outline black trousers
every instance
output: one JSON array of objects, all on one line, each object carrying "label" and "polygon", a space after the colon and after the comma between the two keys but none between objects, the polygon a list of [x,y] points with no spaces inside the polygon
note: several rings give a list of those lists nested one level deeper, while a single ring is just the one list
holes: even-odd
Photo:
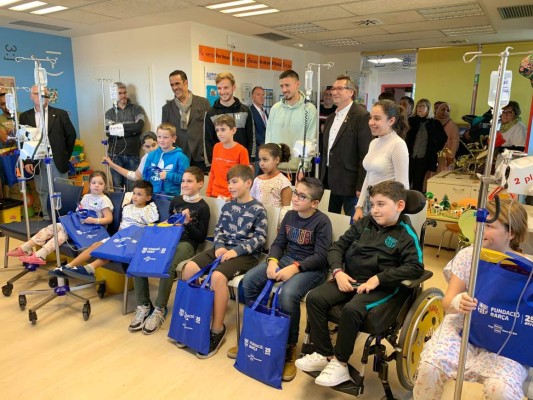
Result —
[{"label": "black trousers", "polygon": [[410,158],[409,163],[409,180],[411,184],[411,189],[420,191],[420,192],[424,193],[423,187],[424,183],[424,179],[427,172],[427,164],[425,158]]},{"label": "black trousers", "polygon": [[[361,294],[355,292],[341,292],[338,288],[336,281],[332,280],[310,291],[306,300],[306,306],[311,332],[311,339],[315,346],[316,352],[327,357],[334,355],[341,362],[347,362],[352,354],[357,336],[369,312],[366,307],[391,295],[394,289],[383,289],[377,288],[369,293]],[[335,347],[331,343],[328,327],[328,315],[330,308],[340,304],[344,304],[340,319]]]}]

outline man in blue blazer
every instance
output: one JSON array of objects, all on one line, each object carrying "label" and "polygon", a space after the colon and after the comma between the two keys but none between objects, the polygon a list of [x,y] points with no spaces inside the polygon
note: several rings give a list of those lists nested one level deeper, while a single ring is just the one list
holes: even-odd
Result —
[{"label": "man in blue blazer", "polygon": [[265,90],[259,86],[255,86],[252,91],[252,105],[249,110],[251,110],[255,128],[255,132],[256,146],[257,151],[255,156],[256,162],[256,174],[260,174],[259,167],[258,157],[259,155],[259,146],[265,144],[266,125],[268,121],[268,114],[264,108],[265,94]]},{"label": "man in blue blazer", "polygon": [[[48,91],[45,87],[42,99],[48,136],[53,158],[51,165],[52,181],[57,177],[68,179],[69,161],[73,151],[76,138],[76,132],[67,112],[64,110],[48,106]],[[21,113],[19,120],[20,124],[34,127],[38,127],[40,123],[39,104],[39,97],[41,96],[38,90],[38,86],[33,86],[31,90],[31,98],[34,104],[34,108]],[[46,167],[43,162],[39,167],[39,176],[35,177],[36,186],[41,202],[43,215],[45,219],[50,219],[46,206],[49,193]],[[40,160],[30,161],[25,163],[25,169],[28,173],[32,174],[40,162]]]}]

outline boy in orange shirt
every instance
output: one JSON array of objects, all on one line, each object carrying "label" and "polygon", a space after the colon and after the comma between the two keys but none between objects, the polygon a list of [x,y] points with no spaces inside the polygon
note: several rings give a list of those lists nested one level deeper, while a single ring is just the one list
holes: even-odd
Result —
[{"label": "boy in orange shirt", "polygon": [[228,189],[227,174],[230,168],[238,164],[249,165],[249,157],[247,149],[239,143],[235,142],[233,137],[237,130],[235,121],[232,116],[224,114],[219,116],[214,122],[216,133],[220,142],[216,143],[214,147],[208,186],[206,190],[206,195],[212,197],[222,197],[228,199],[231,197]]}]

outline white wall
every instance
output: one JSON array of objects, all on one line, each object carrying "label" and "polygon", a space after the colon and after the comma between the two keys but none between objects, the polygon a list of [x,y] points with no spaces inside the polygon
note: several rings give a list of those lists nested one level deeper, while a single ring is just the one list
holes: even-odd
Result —
[{"label": "white wall", "polygon": [[333,62],[334,66],[331,69],[321,68],[321,86],[322,90],[331,85],[335,82],[337,76],[344,74],[351,76],[355,83],[357,83],[360,70],[361,56],[361,52],[353,52],[349,53],[331,54],[321,56],[322,60],[321,63],[326,63]]},{"label": "white wall", "polygon": [[[182,69],[190,76],[192,72],[190,55],[191,51],[190,23],[178,23],[176,24],[158,26],[72,38],[74,67],[77,90],[78,111],[80,123],[80,137],[85,143],[85,151],[93,169],[101,169],[100,159],[105,153],[100,141],[104,137],[101,84],[92,79],[96,77],[119,79],[127,84],[129,94],[135,102],[144,108],[148,120],[144,130],[155,129],[161,118],[161,108],[167,99],[174,98],[169,86],[168,74],[175,69]],[[108,83],[105,83],[104,97],[106,101],[105,109],[110,108]],[[195,89],[193,84],[191,90]]]},{"label": "white wall", "polygon": [[[145,109],[148,122],[147,126],[153,129],[160,123],[162,106],[173,97],[168,82],[168,74],[175,69],[185,70],[189,79],[189,88],[196,94],[205,96],[205,68],[218,72],[228,70],[235,74],[237,81],[237,97],[241,96],[239,83],[248,83],[274,89],[274,99],[278,99],[280,93],[278,78],[280,71],[257,70],[202,62],[198,61],[198,45],[223,48],[227,48],[227,39],[229,34],[236,46],[235,51],[288,59],[293,60],[293,68],[301,75],[303,88],[304,69],[309,62],[323,62],[320,54],[286,47],[267,40],[246,36],[196,23],[187,22],[78,37],[72,39],[73,54],[80,125],[80,137],[85,143],[86,155],[94,169],[101,168],[100,159],[105,153],[100,141],[104,136],[103,129],[102,96],[100,83],[93,81],[96,76],[122,81],[127,84],[130,96]],[[105,109],[110,108],[108,91],[106,82],[104,96],[106,101]]]}]

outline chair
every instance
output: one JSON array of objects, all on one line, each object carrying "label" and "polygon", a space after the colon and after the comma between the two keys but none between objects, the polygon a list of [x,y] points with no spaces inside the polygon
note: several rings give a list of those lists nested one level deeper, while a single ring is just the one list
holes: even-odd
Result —
[{"label": "chair", "polygon": [[473,241],[475,237],[475,225],[476,223],[474,210],[469,210],[462,213],[457,223],[445,224],[445,229],[442,233],[438,251],[435,257],[439,257],[444,237],[447,232],[451,233],[447,248],[449,251],[451,243],[451,240],[454,234],[458,236],[458,243],[456,248],[456,252],[465,247],[469,246]]},{"label": "chair", "polygon": [[[277,235],[277,228],[281,210],[280,208],[269,206],[265,206],[267,213],[267,223],[268,229],[266,241],[259,262],[261,262],[265,260],[269,250]],[[239,344],[240,336],[240,311],[239,286],[244,276],[244,274],[234,277],[228,284],[229,291],[233,293],[236,304],[236,319],[237,341],[237,345]]]},{"label": "chair", "polygon": [[[93,286],[98,286],[97,292],[100,299],[104,297],[106,288],[104,279],[93,282],[71,287],[68,279],[52,277],[49,280],[49,286],[53,288],[52,290],[31,290],[19,292],[19,306],[23,311],[27,305],[26,295],[31,294],[40,294],[51,293],[45,299],[36,305],[30,308],[28,312],[31,323],[35,324],[37,320],[37,315],[36,311],[54,299],[66,295],[71,297],[76,300],[84,303],[82,310],[82,314],[85,321],[88,320],[91,313],[91,306],[89,300],[78,295],[73,292],[92,287]],[[107,194],[113,205],[113,222],[107,227],[110,233],[116,232],[120,224],[122,204],[124,193],[115,191]],[[60,254],[70,258],[76,257],[82,249],[79,249],[69,240],[59,247]],[[67,194],[62,192],[62,197]]]},{"label": "chair", "polygon": [[[25,241],[30,237],[36,234],[42,229],[51,224],[50,221],[43,220],[41,221],[29,221],[29,233],[26,227],[26,222],[18,222],[0,225],[0,230],[5,236],[4,259],[4,271],[8,271],[8,260],[7,253],[9,249],[10,238],[14,238],[18,240]],[[75,211],[80,200],[83,186],[75,186],[67,182],[63,183],[56,179],[54,182],[54,191],[62,193],[61,200],[62,205],[60,210],[62,214],[66,214],[70,211]],[[31,264],[23,264],[23,271],[11,278],[7,282],[2,288],[2,293],[6,296],[10,296],[13,289],[13,283],[28,273],[36,270],[38,266]],[[49,215],[51,215],[49,200],[47,206],[49,211]]]},{"label": "chair", "polygon": [[[331,389],[357,396],[364,393],[364,372],[369,356],[374,355],[373,370],[377,372],[385,392],[385,398],[389,400],[394,399],[388,379],[388,362],[395,360],[397,364],[398,378],[403,387],[409,390],[413,387],[420,354],[424,343],[429,339],[444,317],[444,313],[441,302],[444,295],[440,290],[433,288],[422,291],[422,283],[433,275],[430,271],[424,271],[423,276],[415,281],[404,281],[399,293],[395,296],[395,300],[383,304],[371,310],[360,332],[370,334],[365,342],[363,353],[361,360],[362,366],[359,372],[348,363],[349,370],[352,379]],[[423,221],[426,210],[425,199],[423,195],[416,191],[408,191],[408,197],[404,213],[410,215],[410,219],[417,221],[420,228],[420,237],[422,246],[426,225]],[[302,350],[302,354],[310,354],[314,351],[308,323]],[[329,315],[329,320],[338,325],[342,310],[342,305],[331,308]],[[392,347],[392,352],[387,355],[387,347],[383,344],[383,340],[387,341]],[[306,372],[316,378],[320,372]]]}]

